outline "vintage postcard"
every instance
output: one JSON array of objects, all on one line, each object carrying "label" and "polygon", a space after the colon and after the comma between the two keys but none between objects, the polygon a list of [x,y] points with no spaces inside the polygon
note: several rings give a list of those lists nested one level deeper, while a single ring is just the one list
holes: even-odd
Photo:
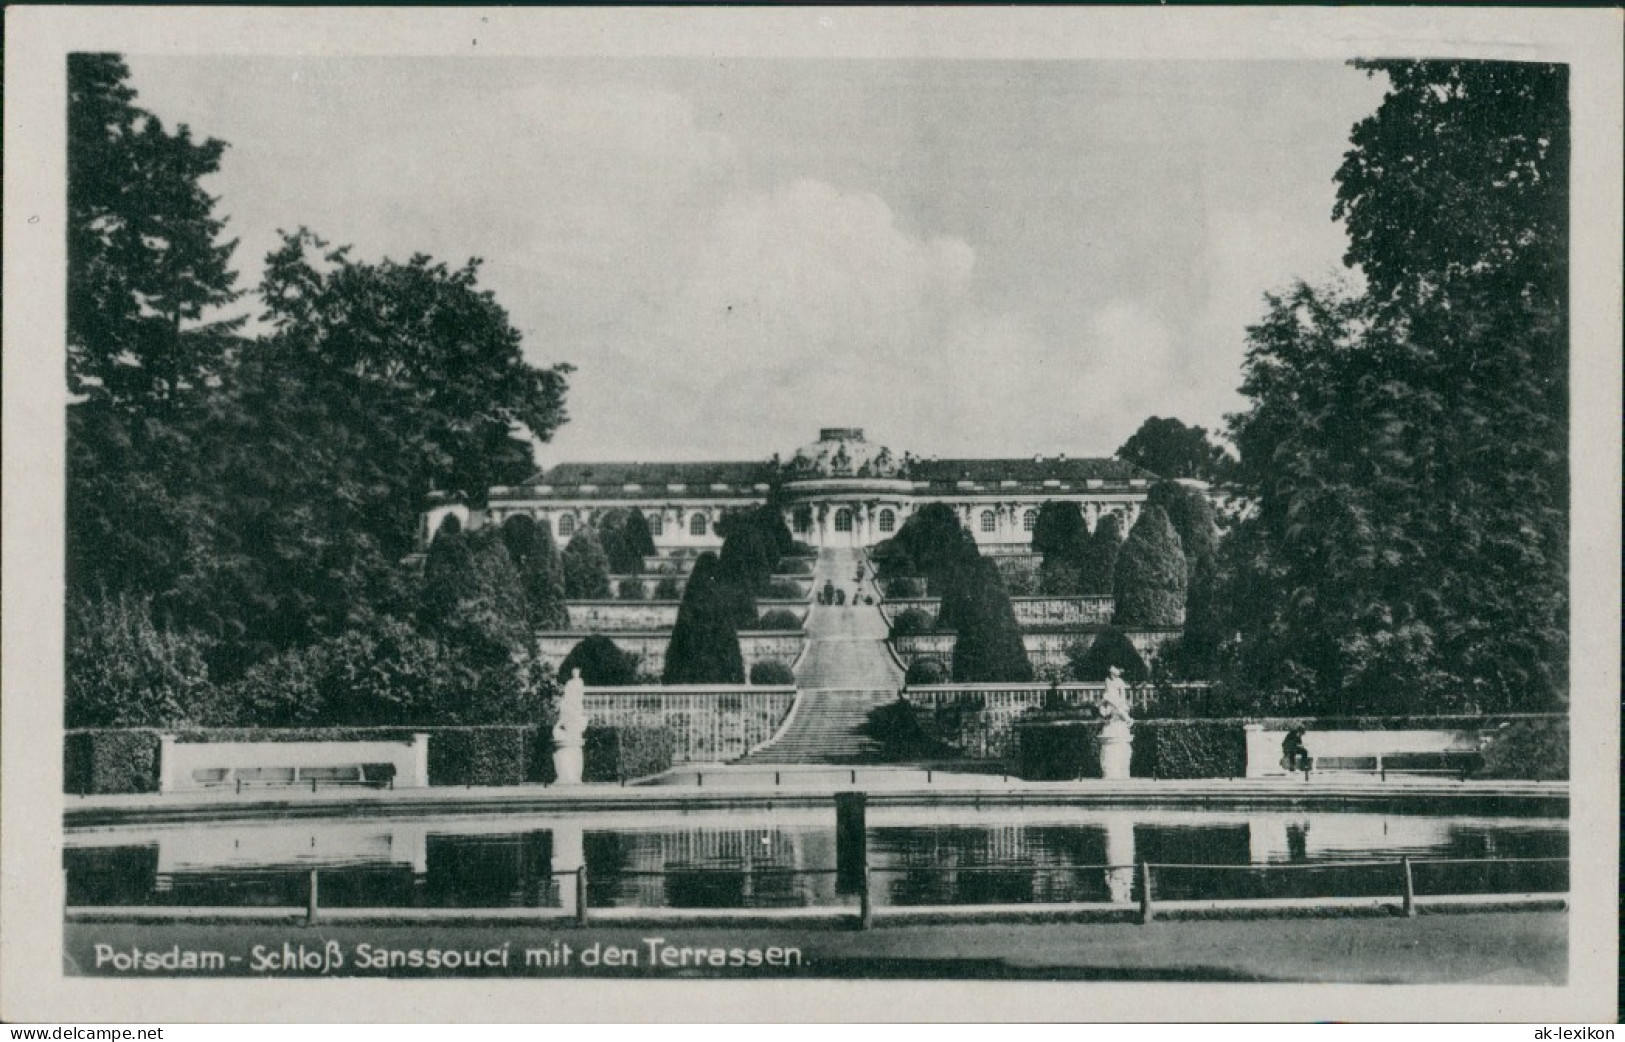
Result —
[{"label": "vintage postcard", "polygon": [[1272,9],[33,9],[7,11],[3,1016],[8,1020],[1612,1020],[1616,1007],[1619,587],[1620,22],[1615,11]]}]

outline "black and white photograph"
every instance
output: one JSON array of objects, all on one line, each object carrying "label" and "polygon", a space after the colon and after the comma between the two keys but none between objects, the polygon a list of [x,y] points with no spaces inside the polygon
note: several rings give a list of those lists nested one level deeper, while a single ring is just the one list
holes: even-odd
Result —
[{"label": "black and white photograph", "polygon": [[672,1019],[687,995],[719,995],[705,1019],[1616,1020],[1619,670],[1619,22],[1616,11],[919,9],[227,9],[8,10],[7,123],[4,1019],[209,1020]]}]

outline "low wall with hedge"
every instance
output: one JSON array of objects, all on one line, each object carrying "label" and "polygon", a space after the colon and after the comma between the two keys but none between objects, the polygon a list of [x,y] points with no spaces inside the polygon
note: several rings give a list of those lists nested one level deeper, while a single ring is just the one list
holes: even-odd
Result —
[{"label": "low wall with hedge", "polygon": [[[1566,716],[1545,714],[1495,716],[1321,717],[1136,718],[1133,727],[1132,776],[1163,779],[1242,778],[1247,770],[1246,725],[1259,724],[1272,731],[1304,730],[1478,730],[1489,736],[1481,752],[1484,764],[1475,777],[1542,780],[1567,778],[1569,724]],[[905,689],[904,698],[913,706],[925,733],[957,748],[966,758],[997,760],[1019,765],[1029,756],[1021,747],[1027,724],[1051,724],[1051,730],[1031,740],[1047,748],[1068,735],[1092,737],[1089,709],[1098,702],[1102,685],[1079,685],[1050,690],[1043,685],[945,685]],[[1178,690],[1132,687],[1129,698],[1137,715],[1152,699],[1201,698],[1204,685],[1184,685]],[[1041,771],[1069,771],[1074,764],[1063,756],[1050,768],[1034,768]],[[1067,756],[1086,758],[1094,753],[1076,749]],[[1069,712],[1076,726],[1062,726]]]},{"label": "low wall with hedge", "polygon": [[551,732],[535,725],[494,725],[484,726],[363,728],[258,728],[208,729],[104,728],[66,731],[64,747],[64,791],[77,794],[156,793],[159,788],[159,748],[162,734],[173,733],[178,743],[357,741],[409,741],[416,732],[429,735],[428,761],[430,786],[494,786],[552,781]]},{"label": "low wall with hedge", "polygon": [[674,762],[675,742],[671,732],[663,727],[612,726],[594,723],[588,726],[584,736],[583,759],[583,781],[590,783],[635,780],[660,773],[671,768]]}]

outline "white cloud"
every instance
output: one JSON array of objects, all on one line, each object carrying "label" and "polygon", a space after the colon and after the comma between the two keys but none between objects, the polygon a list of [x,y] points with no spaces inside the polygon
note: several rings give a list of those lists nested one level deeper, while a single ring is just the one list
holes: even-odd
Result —
[{"label": "white cloud", "polygon": [[[652,324],[633,373],[615,374],[658,387],[664,434],[677,444],[756,455],[790,447],[764,445],[759,431],[776,426],[789,408],[812,425],[896,414],[910,384],[931,384],[941,377],[932,359],[973,274],[974,250],[953,237],[915,235],[899,226],[889,206],[874,194],[843,191],[817,180],[801,179],[771,190],[738,195],[722,203],[691,254],[691,266]],[[582,372],[576,382],[582,438],[591,443],[594,431],[611,436],[600,416],[625,415],[613,405],[628,389],[607,371]]]}]

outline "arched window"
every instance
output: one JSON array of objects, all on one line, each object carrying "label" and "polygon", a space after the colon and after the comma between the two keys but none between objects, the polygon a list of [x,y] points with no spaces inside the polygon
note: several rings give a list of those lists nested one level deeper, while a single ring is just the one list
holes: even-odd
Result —
[{"label": "arched window", "polygon": [[1031,532],[1035,529],[1037,517],[1037,511],[1030,509],[1024,512],[1022,520],[1022,528],[1024,532]]},{"label": "arched window", "polygon": [[663,515],[656,513],[650,513],[647,518],[649,531],[652,537],[658,537],[663,535]]},{"label": "arched window", "polygon": [[795,510],[793,517],[793,523],[794,531],[799,534],[811,533],[813,526],[813,513],[810,507],[800,507]]},{"label": "arched window", "polygon": [[559,516],[557,523],[557,533],[560,538],[568,538],[572,536],[576,528],[576,517],[572,514],[567,513]]},{"label": "arched window", "polygon": [[984,533],[992,533],[996,531],[996,517],[994,511],[988,510],[982,512],[980,516],[980,530]]},{"label": "arched window", "polygon": [[841,508],[835,513],[834,522],[834,530],[837,532],[851,532],[853,528],[853,515],[851,510],[846,508]]},{"label": "arched window", "polygon": [[895,526],[895,512],[888,508],[880,510],[878,518],[878,530],[883,533],[889,533],[893,531]]},{"label": "arched window", "polygon": [[689,526],[689,529],[692,536],[703,536],[707,534],[708,530],[708,520],[705,514],[698,512],[692,515]]}]

